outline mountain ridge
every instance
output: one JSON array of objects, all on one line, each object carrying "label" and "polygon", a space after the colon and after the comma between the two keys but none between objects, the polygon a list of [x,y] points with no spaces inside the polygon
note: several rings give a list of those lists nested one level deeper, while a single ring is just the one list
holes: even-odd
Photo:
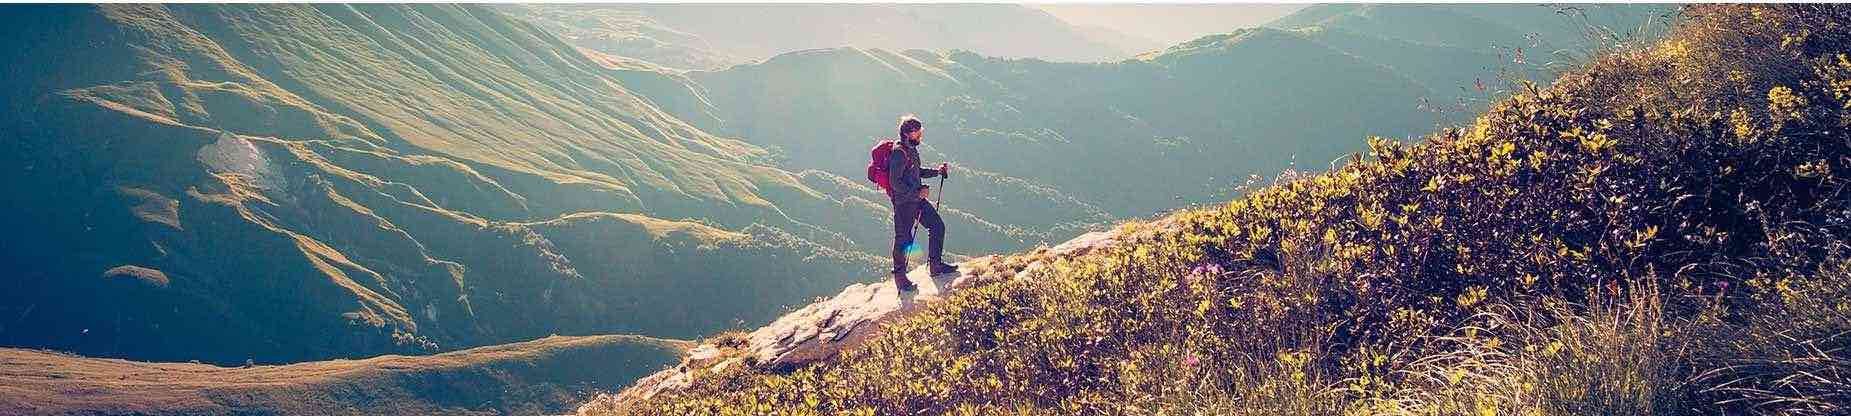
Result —
[{"label": "mountain ridge", "polygon": [[[497,7],[498,11],[541,24],[574,45],[612,55],[627,55],[670,68],[672,72],[724,69],[734,65],[753,63],[796,50],[850,46],[889,49],[972,50],[995,56],[1038,57],[1054,61],[1111,61],[1147,50],[1153,43],[1107,29],[1074,25],[1039,9],[1010,4],[963,4],[959,5],[681,5],[667,6],[635,5],[526,5]],[[787,33],[783,28],[794,25],[818,29],[799,33]]]}]

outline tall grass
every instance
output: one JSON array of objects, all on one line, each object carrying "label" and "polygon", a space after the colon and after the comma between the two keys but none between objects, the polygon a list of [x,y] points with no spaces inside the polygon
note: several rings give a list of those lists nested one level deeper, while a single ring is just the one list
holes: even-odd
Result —
[{"label": "tall grass", "polygon": [[1659,292],[1650,284],[1624,293],[1590,293],[1591,305],[1570,305],[1552,298],[1540,305],[1501,304],[1473,317],[1470,323],[1449,334],[1433,337],[1442,350],[1419,358],[1395,377],[1403,382],[1385,396],[1365,402],[1369,413],[1396,415],[1594,414],[1613,415],[1648,415],[1676,413],[1660,407],[1680,402],[1680,394],[1688,390],[1679,374],[1686,359],[1688,335],[1666,320]]},{"label": "tall grass", "polygon": [[1809,415],[1830,415],[1851,413],[1851,262],[1840,261],[1824,266],[1816,279],[1795,280],[1763,296],[1768,298],[1753,306],[1743,322],[1734,324],[1711,321],[1706,345],[1708,356],[1702,357],[1701,366],[1708,369],[1695,376],[1695,383],[1705,387],[1698,393],[1720,405],[1755,413]]}]

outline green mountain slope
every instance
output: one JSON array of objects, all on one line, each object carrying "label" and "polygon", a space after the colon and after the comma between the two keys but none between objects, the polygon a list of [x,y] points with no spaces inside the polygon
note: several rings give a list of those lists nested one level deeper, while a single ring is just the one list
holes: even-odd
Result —
[{"label": "green mountain slope", "polygon": [[1157,222],[1123,225],[1134,239],[1035,271],[1010,269],[1039,251],[996,259],[983,282],[886,326],[876,336],[832,360],[780,373],[734,365],[698,375],[691,386],[619,410],[627,414],[835,413],[862,414],[1839,414],[1851,408],[1841,377],[1851,366],[1846,210],[1843,171],[1851,157],[1845,130],[1851,78],[1851,9],[1833,5],[1697,6],[1665,41],[1603,55],[1551,85],[1531,87],[1495,104],[1466,127],[1442,129],[1417,144],[1372,139],[1370,153],[1321,174],[1289,175],[1226,204],[1181,212]]},{"label": "green mountain slope", "polygon": [[0,224],[14,234],[0,256],[16,288],[0,296],[0,343],[135,359],[281,362],[398,352],[438,351],[549,335],[622,332],[684,338],[709,333],[737,321],[760,322],[784,304],[837,288],[879,263],[836,228],[880,233],[884,211],[859,202],[866,189],[818,191],[803,176],[761,163],[767,152],[757,146],[708,134],[658,109],[626,88],[624,77],[532,26],[474,6],[303,5],[13,6],[0,19],[9,35],[0,52],[8,60],[1,122],[15,150],[0,159],[7,170]]},{"label": "green mountain slope", "polygon": [[615,6],[521,4],[496,6],[496,10],[522,20],[530,21],[574,46],[678,70],[721,68],[742,62],[747,58],[719,52],[713,44],[699,34],[686,32],[666,25],[653,19],[642,11]]}]

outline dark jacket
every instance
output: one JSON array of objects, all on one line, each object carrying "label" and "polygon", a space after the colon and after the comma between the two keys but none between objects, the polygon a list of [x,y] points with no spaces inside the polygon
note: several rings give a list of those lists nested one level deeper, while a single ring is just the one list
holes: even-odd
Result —
[{"label": "dark jacket", "polygon": [[890,190],[889,196],[893,203],[909,202],[918,199],[919,189],[926,187],[921,179],[936,177],[942,173],[935,169],[921,168],[921,161],[916,147],[909,144],[904,140],[899,140],[899,146],[894,146],[887,160],[887,168]]}]

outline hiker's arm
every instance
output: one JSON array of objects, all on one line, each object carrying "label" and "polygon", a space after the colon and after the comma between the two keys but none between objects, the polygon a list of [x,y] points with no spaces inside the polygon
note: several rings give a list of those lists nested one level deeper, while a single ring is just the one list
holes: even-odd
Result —
[{"label": "hiker's arm", "polygon": [[938,169],[932,169],[922,168],[922,178],[942,177],[947,178],[949,169],[948,163],[942,163]]},{"label": "hiker's arm", "polygon": [[[891,155],[887,161],[887,170],[889,186],[894,195],[909,195],[917,192],[920,184],[917,176],[905,175],[905,155]],[[902,151],[895,148],[895,152]]]}]

